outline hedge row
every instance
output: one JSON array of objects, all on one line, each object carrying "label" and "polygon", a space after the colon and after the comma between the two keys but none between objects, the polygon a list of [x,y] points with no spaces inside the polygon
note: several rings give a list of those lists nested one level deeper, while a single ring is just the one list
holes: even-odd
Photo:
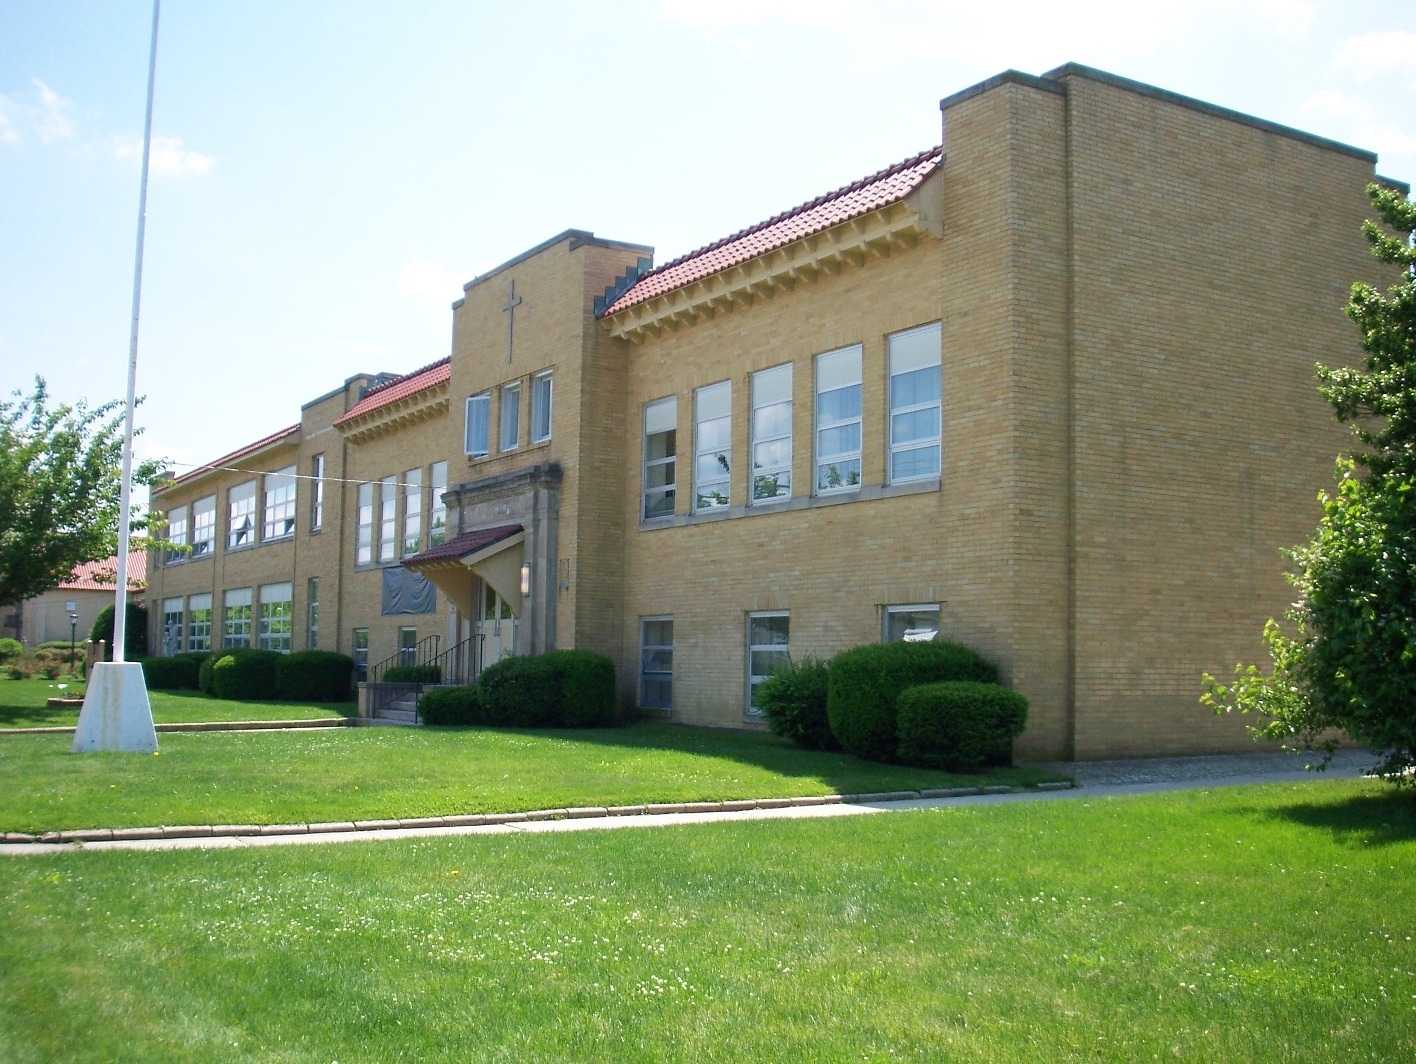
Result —
[{"label": "hedge row", "polygon": [[197,652],[143,659],[142,664],[147,687],[152,690],[199,690],[219,698],[250,701],[273,700],[340,702],[350,698],[354,664],[348,656],[327,651],[304,651],[288,654],[256,649],[234,649],[209,653]]},{"label": "hedge row", "polygon": [[615,675],[613,661],[604,655],[582,650],[556,650],[532,657],[507,657],[483,671],[476,686],[436,688],[424,693],[418,705],[425,724],[582,728],[608,726],[615,722]]}]

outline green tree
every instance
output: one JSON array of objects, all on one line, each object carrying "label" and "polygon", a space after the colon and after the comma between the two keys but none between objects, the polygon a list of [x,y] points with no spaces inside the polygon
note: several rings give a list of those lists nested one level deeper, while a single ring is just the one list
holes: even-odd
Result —
[{"label": "green tree", "polygon": [[1354,284],[1346,311],[1359,327],[1366,356],[1364,368],[1316,368],[1321,393],[1363,446],[1351,459],[1338,459],[1336,492],[1319,497],[1324,514],[1308,542],[1287,552],[1296,570],[1288,575],[1300,598],[1287,615],[1295,629],[1290,637],[1271,619],[1263,632],[1274,666],[1266,675],[1253,666],[1237,666],[1233,683],[1221,684],[1207,674],[1204,702],[1218,712],[1237,710],[1263,717],[1254,734],[1332,753],[1334,729],[1367,744],[1381,755],[1380,773],[1399,784],[1413,782],[1407,771],[1416,765],[1416,271],[1416,207],[1396,192],[1373,185],[1367,192],[1388,230],[1369,220],[1362,228],[1377,260],[1400,267],[1404,279],[1383,294],[1364,284]]},{"label": "green tree", "polygon": [[[116,552],[119,517],[124,405],[116,400],[91,409],[83,402],[51,406],[45,380],[36,376],[34,392],[26,397],[16,391],[11,400],[0,402],[0,605],[12,606],[54,587],[82,563],[111,556]],[[159,472],[156,463],[144,462],[134,470],[134,480],[141,484],[151,483]],[[147,522],[136,521],[134,527],[142,530]]]}]

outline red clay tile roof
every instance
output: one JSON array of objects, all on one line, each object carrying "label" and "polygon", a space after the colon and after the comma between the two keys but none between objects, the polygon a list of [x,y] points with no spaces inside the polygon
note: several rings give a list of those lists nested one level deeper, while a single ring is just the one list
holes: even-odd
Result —
[{"label": "red clay tile roof", "polygon": [[354,407],[335,421],[336,426],[348,422],[375,410],[409,397],[427,389],[446,382],[450,379],[450,358],[445,358],[369,390]]},{"label": "red clay tile roof", "polygon": [[[69,579],[57,585],[57,589],[68,590],[91,590],[116,591],[117,555],[104,560],[84,563],[74,569]],[[128,557],[127,579],[129,590],[143,590],[146,586],[147,552],[145,548],[130,550]]]},{"label": "red clay tile roof", "polygon": [[276,432],[209,463],[196,468],[174,479],[164,490],[206,473],[232,466],[243,457],[261,450],[299,431],[300,425],[296,424]]},{"label": "red clay tile roof", "polygon": [[474,553],[523,531],[523,526],[519,524],[509,524],[465,533],[416,555],[406,558],[404,566],[414,566],[430,562],[455,560]]},{"label": "red clay tile roof", "polygon": [[836,225],[901,200],[915,190],[940,164],[943,147],[935,147],[837,190],[817,198],[647,272],[599,315],[608,316]]}]

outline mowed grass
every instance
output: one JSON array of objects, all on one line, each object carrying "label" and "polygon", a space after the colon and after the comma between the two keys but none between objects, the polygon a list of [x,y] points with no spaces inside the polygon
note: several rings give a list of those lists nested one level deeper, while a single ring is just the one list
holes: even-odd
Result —
[{"label": "mowed grass", "polygon": [[0,1059],[21,1064],[42,1061],[615,1061],[1395,1061],[1416,1057],[1416,807],[1380,784],[1345,780],[1109,799],[1085,798],[813,820],[222,851],[91,852],[0,860]]},{"label": "mowed grass", "polygon": [[871,763],[847,755],[805,751],[763,733],[643,723],[627,727],[564,732],[380,727],[321,731],[162,733],[158,755],[108,753],[70,754],[70,735],[0,735],[0,832],[195,824],[306,823],[595,806],[888,791],[984,783],[1030,783],[1059,776],[1029,768],[1000,769],[983,778]]},{"label": "mowed grass", "polygon": [[[149,691],[149,699],[155,723],[338,718],[355,714],[355,703],[263,702],[227,701],[192,692]],[[55,680],[0,680],[0,728],[24,728],[77,725],[79,707],[47,707],[47,698],[82,696],[83,681],[70,678]]]}]

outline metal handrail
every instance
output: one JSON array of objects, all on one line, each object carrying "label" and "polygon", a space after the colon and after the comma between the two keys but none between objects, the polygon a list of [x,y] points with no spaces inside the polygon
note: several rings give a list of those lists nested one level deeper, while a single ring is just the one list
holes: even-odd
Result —
[{"label": "metal handrail", "polygon": [[381,683],[387,670],[392,667],[406,665],[416,666],[430,663],[431,659],[438,657],[438,648],[441,637],[435,634],[426,637],[410,648],[402,648],[392,656],[370,667],[367,672],[370,683]]},{"label": "metal handrail", "polygon": [[478,633],[419,664],[437,667],[439,680],[430,682],[408,682],[390,683],[379,681],[371,682],[368,687],[368,703],[370,716],[376,716],[382,709],[410,695],[415,701],[415,723],[419,720],[416,708],[417,699],[427,687],[445,685],[468,685],[475,682],[480,672],[483,635]]}]

